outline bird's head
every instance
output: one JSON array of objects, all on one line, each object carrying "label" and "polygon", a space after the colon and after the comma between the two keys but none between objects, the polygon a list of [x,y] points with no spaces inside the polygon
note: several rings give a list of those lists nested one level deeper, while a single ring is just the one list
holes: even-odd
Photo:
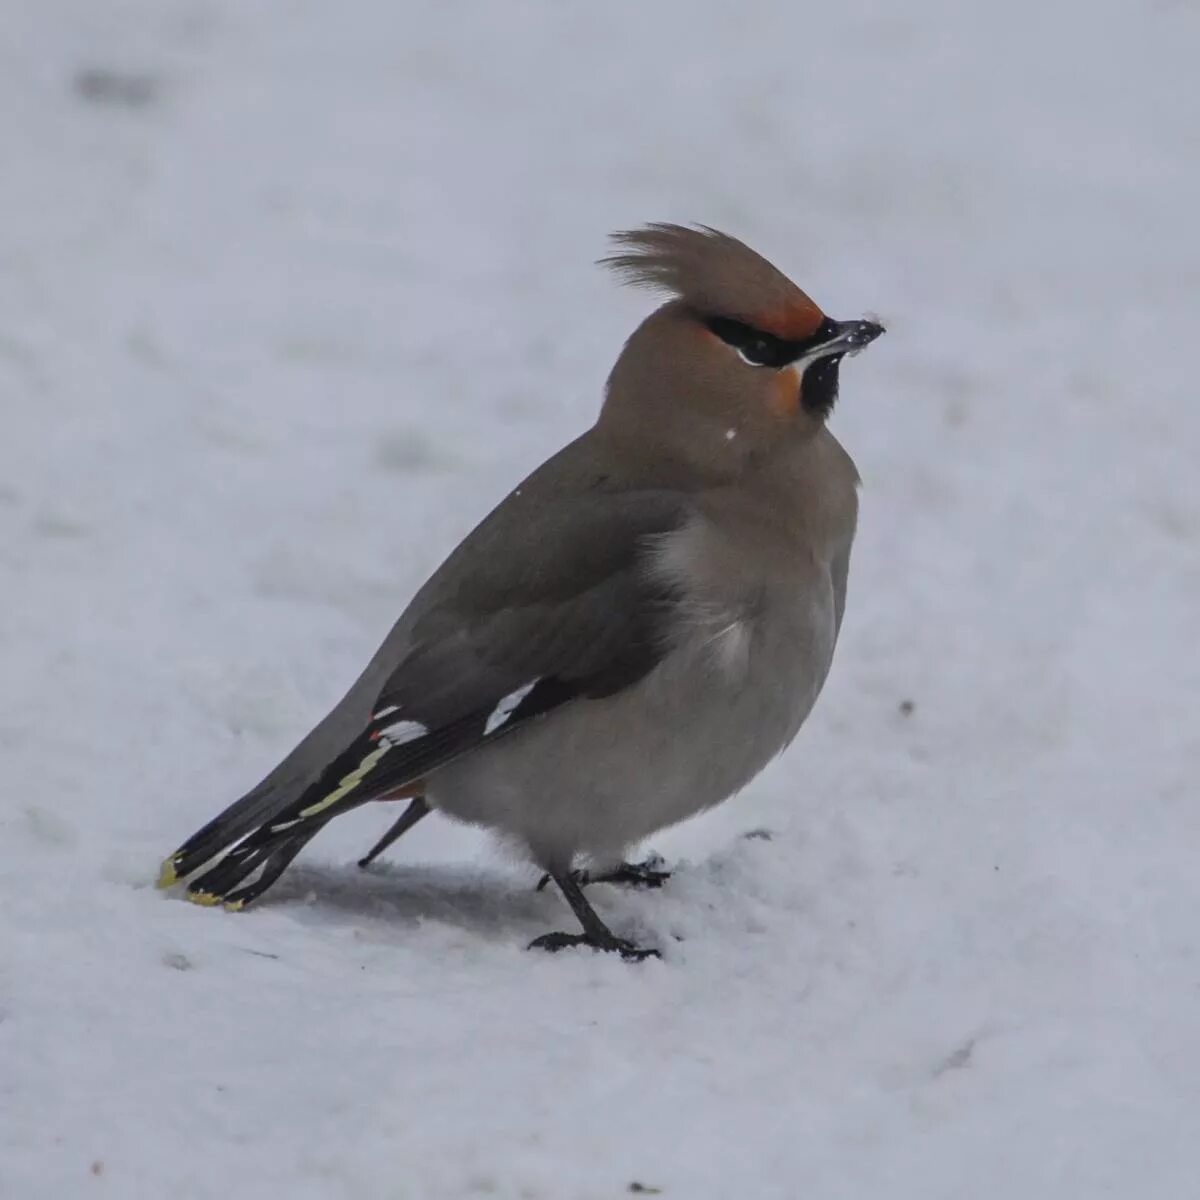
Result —
[{"label": "bird's head", "polygon": [[602,422],[637,426],[675,441],[689,437],[704,458],[710,457],[705,442],[716,437],[729,443],[729,453],[741,456],[820,427],[831,412],[837,396],[839,368],[845,356],[856,354],[885,331],[873,320],[834,321],[778,269],[739,240],[711,228],[653,224],[641,229],[613,234],[618,250],[601,261],[630,283],[667,293],[671,298],[641,324],[628,341],[610,376]]}]

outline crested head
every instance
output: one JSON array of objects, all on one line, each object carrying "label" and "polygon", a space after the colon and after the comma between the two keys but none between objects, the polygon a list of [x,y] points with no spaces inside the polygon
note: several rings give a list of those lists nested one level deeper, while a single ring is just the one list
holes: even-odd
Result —
[{"label": "crested head", "polygon": [[730,467],[819,427],[830,414],[837,396],[840,364],[884,331],[873,321],[836,322],[774,265],[742,242],[709,226],[652,225],[612,235],[619,250],[600,261],[634,285],[667,293],[668,301],[643,321],[627,343],[611,375],[602,419],[608,427],[640,429],[666,446],[683,447],[689,457],[719,436],[727,444],[717,447],[717,456]]},{"label": "crested head", "polygon": [[622,249],[600,260],[633,285],[665,292],[705,316],[735,320],[784,340],[801,341],[816,333],[826,316],[807,295],[771,263],[738,239],[707,226],[688,227],[656,222],[641,229],[614,233],[611,239]]}]

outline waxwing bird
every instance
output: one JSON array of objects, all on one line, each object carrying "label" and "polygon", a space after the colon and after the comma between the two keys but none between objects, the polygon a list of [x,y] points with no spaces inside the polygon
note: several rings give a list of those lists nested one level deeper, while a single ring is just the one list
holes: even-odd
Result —
[{"label": "waxwing bird", "polygon": [[408,800],[405,812],[364,862],[431,811],[494,830],[524,850],[558,886],[583,927],[581,934],[550,933],[532,943],[547,950],[583,944],[637,958],[653,953],[611,933],[588,902],[582,884],[606,877],[653,883],[654,870],[622,863],[628,847],[739,792],[798,733],[826,679],[842,619],[857,506],[858,472],[825,424],[837,397],[840,365],[884,332],[873,320],[833,321],[780,271],[740,241],[710,228],[657,224],[614,235],[615,252],[603,261],[629,282],[665,293],[668,299],[636,328],[613,367],[597,423],[532,473],[462,542],[417,594],[345,697],[263,781],[188,839],[162,866],[160,886],[184,882],[190,900],[237,909],[263,894],[316,832],[337,816],[372,800]]}]

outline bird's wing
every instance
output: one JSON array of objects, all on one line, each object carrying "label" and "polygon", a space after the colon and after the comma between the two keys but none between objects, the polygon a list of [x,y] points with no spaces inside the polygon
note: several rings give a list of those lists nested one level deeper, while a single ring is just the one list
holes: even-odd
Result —
[{"label": "bird's wing", "polygon": [[608,696],[636,682],[653,668],[666,651],[669,613],[678,597],[645,565],[654,538],[680,526],[686,515],[679,497],[658,491],[572,498],[571,503],[551,503],[528,515],[517,557],[479,552],[473,570],[451,568],[443,582],[440,599],[429,606],[415,623],[410,648],[382,687],[368,726],[298,802],[299,812],[325,812],[354,795],[356,803],[411,783],[452,759],[578,698]]},{"label": "bird's wing", "polygon": [[289,791],[261,786],[211,820],[165,860],[159,882],[165,887],[220,859],[188,887],[208,903],[282,848],[301,842],[339,813],[419,782],[434,769],[575,699],[613,694],[647,674],[665,653],[669,613],[677,598],[646,564],[654,539],[683,525],[690,512],[679,493],[652,491],[603,492],[598,486],[581,494],[555,491],[544,501],[516,493],[476,529],[423,588],[400,622],[404,648],[361,723],[330,749],[303,786]]}]

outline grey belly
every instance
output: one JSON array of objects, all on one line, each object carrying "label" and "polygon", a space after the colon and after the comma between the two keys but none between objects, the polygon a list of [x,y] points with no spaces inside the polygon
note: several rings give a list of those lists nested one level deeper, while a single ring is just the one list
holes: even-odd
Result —
[{"label": "grey belly", "polygon": [[538,721],[437,771],[429,780],[427,798],[432,805],[450,816],[497,830],[523,844],[541,866],[564,866],[580,853],[601,862],[617,859],[630,844],[721,802],[743,787],[792,740],[812,707],[828,672],[836,635],[831,589],[810,599],[804,609],[750,622],[739,654],[723,655],[711,629],[698,628],[639,683],[612,697],[573,702]]}]

